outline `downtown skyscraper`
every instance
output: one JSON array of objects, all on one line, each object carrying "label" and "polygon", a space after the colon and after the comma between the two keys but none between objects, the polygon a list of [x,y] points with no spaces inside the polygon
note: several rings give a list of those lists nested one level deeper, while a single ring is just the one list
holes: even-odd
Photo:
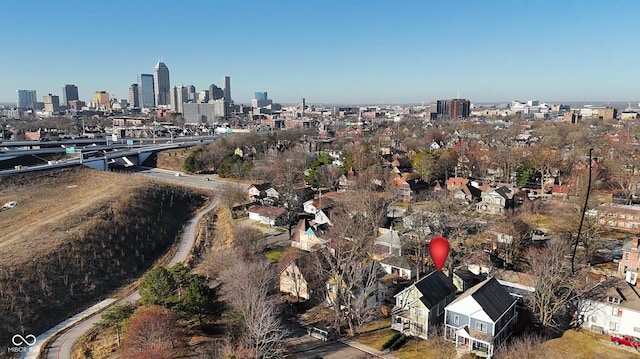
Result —
[{"label": "downtown skyscraper", "polygon": [[75,85],[71,84],[67,84],[63,87],[62,91],[63,95],[63,100],[62,105],[65,106],[69,106],[69,101],[79,100],[78,87]]},{"label": "downtown skyscraper", "polygon": [[162,62],[158,62],[154,69],[153,78],[155,101],[155,106],[165,106],[170,104],[170,81],[169,70],[167,66]]},{"label": "downtown skyscraper", "polygon": [[35,109],[37,103],[36,90],[17,90],[17,108],[28,108]]},{"label": "downtown skyscraper", "polygon": [[138,74],[138,99],[140,108],[145,108],[150,109],[155,107],[154,84],[154,76],[151,74]]}]

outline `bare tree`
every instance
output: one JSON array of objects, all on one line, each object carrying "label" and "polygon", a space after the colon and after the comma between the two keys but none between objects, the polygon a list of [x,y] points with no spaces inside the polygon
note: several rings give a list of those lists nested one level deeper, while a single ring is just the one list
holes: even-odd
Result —
[{"label": "bare tree", "polygon": [[250,350],[252,358],[278,358],[283,356],[285,351],[281,343],[288,333],[280,319],[280,315],[277,303],[277,299],[269,294],[275,289],[275,274],[266,260],[245,261],[236,253],[232,265],[221,274],[224,284],[222,288],[225,298],[237,314],[241,326],[240,331],[243,344]]},{"label": "bare tree", "polygon": [[571,267],[571,259],[567,257],[571,250],[568,244],[560,240],[553,240],[544,248],[530,248],[525,257],[528,263],[528,272],[531,276],[532,283],[530,284],[536,291],[527,297],[526,301],[532,311],[535,321],[541,325],[546,333],[550,334],[565,329],[570,323],[569,317],[578,307],[580,302],[592,298],[598,298],[608,286],[597,281],[589,281],[587,275],[588,268],[582,266],[574,273]]},{"label": "bare tree", "polygon": [[343,325],[349,327],[349,332],[352,336],[361,325],[372,319],[377,311],[375,299],[377,292],[380,267],[369,255],[372,251],[377,226],[384,204],[384,200],[373,192],[367,191],[359,191],[350,195],[348,200],[337,203],[333,210],[332,220],[333,224],[329,234],[331,241],[330,245],[317,251],[318,259],[325,263],[324,270],[328,280],[327,297],[333,308],[333,327],[338,331]]},{"label": "bare tree", "polygon": [[238,184],[234,185],[229,183],[223,185],[221,189],[219,190],[221,203],[228,207],[230,209],[237,205],[244,204],[247,200],[247,192]]},{"label": "bare tree", "polygon": [[308,155],[300,150],[290,150],[276,158],[273,164],[273,184],[278,191],[280,200],[287,209],[285,216],[285,220],[287,223],[290,237],[294,224],[297,220],[302,207],[302,198],[299,198],[299,191],[301,187],[304,176],[304,170],[308,164]]},{"label": "bare tree", "polygon": [[183,339],[183,336],[177,321],[177,316],[167,309],[157,306],[152,306],[148,307],[143,307],[137,310],[125,334],[124,344],[126,357],[134,357],[138,355],[152,351],[158,354],[157,358],[170,358],[176,355],[175,349]]}]

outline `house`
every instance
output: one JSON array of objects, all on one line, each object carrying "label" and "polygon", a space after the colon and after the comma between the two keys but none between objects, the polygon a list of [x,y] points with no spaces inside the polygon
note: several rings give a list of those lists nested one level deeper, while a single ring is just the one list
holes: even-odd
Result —
[{"label": "house", "polygon": [[433,325],[438,325],[441,323],[445,308],[448,304],[452,302],[455,295],[456,289],[451,280],[440,271],[433,271],[419,281],[400,292],[394,296],[396,303],[392,311],[392,320],[391,329],[404,333],[406,335],[416,336],[424,339],[428,339],[429,331],[429,327]]},{"label": "house", "polygon": [[599,300],[586,300],[580,303],[578,318],[578,323],[583,327],[601,334],[608,334],[629,335],[640,337],[640,286],[638,283],[634,286],[622,280],[618,279],[610,288],[608,288]]},{"label": "house", "polygon": [[398,256],[402,256],[402,245],[400,237],[398,231],[392,229],[387,231],[375,239],[374,244],[374,252],[379,255],[383,257],[390,255]]},{"label": "house", "polygon": [[250,207],[247,211],[250,219],[272,226],[278,225],[283,222],[282,217],[286,211],[286,209],[280,207],[266,206],[256,205]]},{"label": "house", "polygon": [[451,191],[463,185],[468,185],[469,183],[469,179],[465,178],[455,177],[449,177],[446,182],[446,186],[449,191]]},{"label": "house", "polygon": [[514,192],[506,186],[502,186],[493,190],[483,193],[481,197],[482,201],[476,204],[476,209],[478,212],[492,214],[502,214],[505,209],[513,207],[513,196]]},{"label": "house", "polygon": [[280,271],[279,278],[279,286],[280,292],[289,294],[297,299],[297,301],[304,300],[309,300],[314,293],[314,288],[322,284],[321,271],[317,267],[317,263],[313,262],[313,258],[304,252],[296,251],[292,259],[285,263]]},{"label": "house", "polygon": [[454,199],[467,202],[467,203],[471,203],[476,202],[480,200],[482,196],[482,191],[476,187],[468,184],[462,184],[456,187],[448,187],[448,189],[452,195]]},{"label": "house", "polygon": [[630,232],[638,232],[640,229],[640,206],[615,204],[611,203],[602,203],[596,209],[595,214],[599,223],[611,229],[620,230]]},{"label": "house", "polygon": [[389,274],[394,274],[405,279],[413,279],[416,273],[412,264],[408,261],[406,257],[393,256],[389,256],[380,260],[380,265],[385,272]]},{"label": "house", "polygon": [[405,202],[410,202],[416,198],[417,194],[428,189],[429,187],[428,183],[418,178],[408,179],[398,183],[396,186],[396,198],[400,199]]},{"label": "house", "polygon": [[464,292],[485,280],[486,279],[486,275],[477,274],[467,269],[463,268],[459,268],[454,271],[452,280],[459,292]]},{"label": "house", "polygon": [[309,219],[304,218],[299,220],[296,226],[293,231],[291,239],[291,246],[306,251],[310,251],[314,249],[314,247],[325,245],[329,241],[319,237],[316,230]]},{"label": "house", "polygon": [[271,200],[277,200],[279,197],[279,193],[272,187],[270,183],[264,183],[260,184],[251,184],[248,188],[248,193],[252,201],[256,201],[262,199],[267,198]]},{"label": "house", "polygon": [[526,273],[503,269],[497,269],[493,268],[490,273],[490,276],[495,278],[507,291],[511,296],[518,300],[519,304],[523,303],[526,297],[535,293],[536,277]]},{"label": "house", "polygon": [[489,278],[465,292],[448,305],[445,309],[445,338],[454,342],[456,347],[465,346],[474,354],[485,357],[491,358],[496,350],[506,339],[510,337],[517,319],[516,299],[512,297],[496,278]]},{"label": "house", "polygon": [[637,283],[638,272],[640,274],[640,244],[637,236],[633,236],[631,239],[625,240],[622,249],[623,253],[618,265],[618,276],[633,285]]}]

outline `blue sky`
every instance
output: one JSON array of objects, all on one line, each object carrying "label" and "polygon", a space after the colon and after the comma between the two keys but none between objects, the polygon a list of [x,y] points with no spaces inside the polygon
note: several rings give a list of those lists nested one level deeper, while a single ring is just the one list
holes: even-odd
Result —
[{"label": "blue sky", "polygon": [[136,82],[137,73],[150,73],[160,57],[171,71],[171,85],[192,84],[199,90],[212,83],[220,85],[223,75],[231,76],[232,96],[236,102],[248,102],[256,91],[267,91],[274,101],[288,103],[305,96],[308,103],[416,103],[459,95],[477,102],[539,99],[544,101],[619,100],[639,100],[640,74],[638,70],[640,22],[635,18],[640,11],[640,1],[630,0],[589,1],[493,0],[458,1],[298,0],[244,1],[240,0],[178,1],[157,0],[88,2],[74,0],[60,1],[13,0],[1,5],[0,39],[4,48],[0,57],[0,101],[15,101],[16,89],[37,89],[39,99],[48,92],[60,95],[64,83],[78,84],[81,99],[88,99],[95,90],[105,90],[121,98],[127,98],[129,84]]}]

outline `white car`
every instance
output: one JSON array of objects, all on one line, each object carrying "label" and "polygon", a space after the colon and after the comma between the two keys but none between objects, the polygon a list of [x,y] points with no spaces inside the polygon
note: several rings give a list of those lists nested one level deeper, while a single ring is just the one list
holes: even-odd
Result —
[{"label": "white car", "polygon": [[9,209],[14,207],[18,204],[17,203],[16,201],[12,201],[5,203],[2,208],[3,210],[5,209]]},{"label": "white car", "polygon": [[175,175],[176,177],[180,177],[181,175],[181,173],[180,172],[176,172]]}]

